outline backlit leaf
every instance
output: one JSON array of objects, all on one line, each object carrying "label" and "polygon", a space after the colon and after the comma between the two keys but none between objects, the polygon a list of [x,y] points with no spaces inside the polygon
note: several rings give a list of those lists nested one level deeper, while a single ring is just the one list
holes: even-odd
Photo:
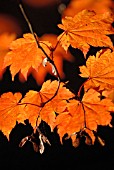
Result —
[{"label": "backlit leaf", "polygon": [[66,17],[62,19],[62,24],[58,24],[59,28],[63,29],[64,31],[63,33],[59,35],[58,39],[60,42],[63,48],[67,51],[67,50],[70,45],[74,48],[79,48],[84,54],[85,57],[90,47],[90,45],[97,47],[108,47],[113,48],[112,42],[108,36],[105,35],[109,34],[113,34],[114,32],[113,27],[112,29],[111,24],[113,21],[113,17],[109,12],[99,15],[92,11],[87,10],[83,10],[73,17]]},{"label": "backlit leaf", "polygon": [[59,113],[60,113],[66,109],[66,104],[67,104],[66,100],[73,97],[75,95],[69,91],[66,87],[63,87],[64,84],[62,82],[61,84],[57,94],[54,98],[47,103],[46,103],[44,107],[43,106],[42,104],[46,102],[53,97],[56,91],[58,86],[58,82],[56,80],[51,82],[50,80],[49,80],[44,83],[40,91],[39,92],[31,90],[26,94],[22,101],[22,103],[26,103],[25,112],[27,113],[27,117],[29,120],[32,126],[35,127],[36,125],[36,121],[38,117],[38,116],[44,121],[51,127],[51,130],[53,130],[56,116],[56,112]]},{"label": "backlit leaf", "polygon": [[[40,48],[38,48],[36,41],[32,34],[28,33],[23,35],[23,38],[20,38],[12,42],[10,47],[11,51],[7,53],[7,54],[4,59],[4,63],[3,68],[10,66],[11,76],[12,74],[12,80],[14,80],[14,76],[20,71],[26,80],[27,78],[27,74],[30,67],[31,69],[31,66],[34,70],[38,71],[38,67],[39,67],[43,60],[46,56],[45,55]],[[49,56],[50,52],[49,47],[52,45],[48,42],[42,42],[40,41],[39,43]]]},{"label": "backlit leaf", "polygon": [[5,94],[1,95],[0,100],[0,129],[7,137],[9,140],[9,135],[12,129],[16,125],[16,121],[24,123],[24,121],[26,118],[24,112],[24,105],[20,105],[18,104],[20,100],[22,97],[21,93],[15,93],[13,96],[13,93],[9,92],[7,93],[3,93]]},{"label": "backlit leaf", "polygon": [[109,89],[113,89],[114,87],[114,52],[110,53],[112,52],[109,50],[102,52],[102,50],[98,52],[97,53],[95,58],[95,56],[91,56],[87,59],[86,64],[86,66],[80,66],[80,72],[81,72],[80,76],[86,78],[88,78],[88,82],[87,80],[84,85],[85,90],[89,89],[90,88],[99,88],[99,90]]},{"label": "backlit leaf", "polygon": [[[73,57],[69,51],[68,49],[67,54],[65,51],[60,45],[59,43],[56,48],[53,52],[53,56],[50,52],[50,56],[49,57],[53,60],[60,77],[62,80],[65,79],[65,74],[63,70],[63,64],[64,60],[67,60],[69,62],[73,62],[74,60],[74,55]],[[52,64],[50,62],[46,62],[45,67],[43,64],[44,62],[38,67],[38,71],[34,70],[36,69],[30,68],[28,71],[27,75],[28,77],[31,73],[32,75],[36,81],[38,85],[42,85],[45,81],[47,74],[50,74],[57,77],[56,72],[57,71],[52,68],[54,68]],[[39,39],[41,41],[48,41],[52,44],[52,48],[54,49],[57,43],[57,35],[53,34],[46,34],[42,35]],[[22,82],[26,81],[24,77],[20,71],[19,76],[19,80]],[[46,59],[45,57],[43,61],[48,61],[47,60],[47,57]]]},{"label": "backlit leaf", "polygon": [[110,123],[112,118],[109,111],[110,106],[113,105],[110,99],[104,99],[100,100],[100,93],[92,89],[91,89],[86,93],[85,93],[82,99],[82,101],[74,100],[75,99],[71,100],[70,101],[67,105],[68,112],[64,112],[58,115],[56,119],[56,125],[58,129],[58,133],[60,137],[60,141],[62,142],[62,139],[65,134],[68,134],[69,137],[76,133],[80,133],[81,131],[85,131],[90,137],[92,140],[92,144],[94,144],[95,138],[93,131],[95,131],[96,133],[98,125],[106,126],[111,124]]}]

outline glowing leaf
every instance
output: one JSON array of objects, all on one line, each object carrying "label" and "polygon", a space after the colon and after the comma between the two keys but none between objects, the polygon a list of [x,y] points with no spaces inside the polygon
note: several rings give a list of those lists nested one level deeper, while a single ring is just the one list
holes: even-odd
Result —
[{"label": "glowing leaf", "polygon": [[[97,131],[97,126],[100,125],[105,126],[110,125],[110,123],[112,118],[109,111],[110,106],[114,105],[113,104],[110,99],[106,99],[100,100],[100,93],[92,89],[91,89],[86,93],[85,93],[82,99],[82,101],[74,100],[74,99],[69,101],[69,102],[67,105],[68,112],[64,112],[58,115],[56,119],[56,125],[58,129],[58,133],[60,137],[60,141],[62,142],[62,139],[65,134],[68,134],[69,137],[78,133],[80,133],[84,131],[89,135],[92,140],[92,144],[94,144],[95,138],[94,134],[92,133]],[[73,136],[73,140],[74,142],[74,138]]]},{"label": "glowing leaf", "polygon": [[97,52],[96,57],[94,56],[90,56],[86,62],[86,66],[80,66],[80,70],[81,72],[80,76],[83,77],[88,78],[88,82],[87,80],[84,85],[85,90],[89,89],[90,88],[99,88],[99,90],[107,89],[111,89],[114,88],[114,52],[111,53],[110,50],[106,50],[104,53],[101,49],[101,51]]},{"label": "glowing leaf", "polygon": [[56,114],[51,101],[51,104],[50,102],[46,104],[42,109],[40,113],[40,116],[43,121],[45,121],[50,127],[52,132],[55,126],[55,124]]},{"label": "glowing leaf", "polygon": [[97,47],[108,47],[113,48],[112,42],[108,36],[105,35],[109,34],[113,34],[114,32],[113,27],[112,29],[111,24],[113,21],[113,15],[112,17],[110,13],[107,13],[109,12],[99,15],[92,11],[84,10],[83,10],[73,17],[66,17],[62,19],[62,24],[58,24],[59,28],[63,29],[64,31],[63,33],[59,35],[58,39],[60,42],[63,48],[67,51],[67,50],[70,45],[74,48],[79,48],[84,53],[84,57],[86,55],[90,47],[90,45]]},{"label": "glowing leaf", "polygon": [[9,140],[9,135],[12,129],[16,125],[16,121],[21,122],[25,123],[24,122],[24,121],[26,118],[24,114],[24,109],[23,111],[24,105],[20,105],[18,104],[20,100],[22,97],[21,93],[15,93],[14,95],[10,92],[6,93],[5,92],[2,96],[1,94],[0,101],[0,130],[2,130],[2,131],[7,137]]},{"label": "glowing leaf", "polygon": [[[31,90],[28,92],[22,100],[21,102],[23,103],[27,103],[26,107],[25,108],[25,112],[27,113],[27,117],[29,120],[29,121],[34,128],[36,125],[36,121],[39,115],[39,111],[41,110],[42,106],[42,104],[49,100],[54,94],[57,88],[58,84],[58,82],[56,81],[51,82],[49,79],[47,82],[43,83],[43,85],[40,91],[39,92]],[[49,116],[49,115],[45,115],[45,117],[50,117]],[[51,115],[51,118],[53,114],[49,114]],[[47,121],[48,118],[46,118]],[[54,114],[55,115],[55,112]]]},{"label": "glowing leaf", "polygon": [[[50,52],[50,56],[48,56],[49,58],[53,60],[56,67],[58,71],[60,78],[63,79],[65,78],[65,74],[63,70],[63,61],[66,60],[70,62],[73,62],[74,60],[74,58],[69,51],[69,49],[67,53],[66,53],[62,47],[58,44],[56,48],[53,52],[53,56]],[[56,73],[54,69],[53,70],[53,65],[49,62],[48,61],[47,63],[47,58],[44,58],[43,62],[44,62],[45,60],[46,62],[43,66],[43,63],[42,64],[38,67],[38,71],[34,70],[36,69],[31,68],[28,72],[28,77],[31,73],[32,75],[36,81],[38,85],[42,85],[46,78],[47,74],[50,74],[54,76],[58,76],[54,73]],[[39,39],[41,41],[48,41],[52,44],[52,48],[54,49],[57,43],[57,35],[53,34],[46,34],[42,35]],[[19,80],[23,82],[25,81],[25,80],[22,74],[20,72],[19,75]]]},{"label": "glowing leaf", "polygon": [[65,134],[67,133],[67,129],[70,123],[71,118],[72,118],[69,112],[64,112],[60,114],[59,114],[56,119],[55,125],[56,125],[58,129],[58,133],[60,138],[61,143],[62,143],[62,139]]},{"label": "glowing leaf", "polygon": [[[42,60],[46,57],[40,48],[38,48],[37,44],[35,40],[35,39],[32,34],[28,33],[23,35],[23,38],[20,38],[12,42],[10,47],[11,51],[7,53],[7,54],[4,59],[4,63],[3,68],[10,66],[11,76],[12,74],[12,80],[14,80],[14,76],[20,71],[23,75],[26,80],[27,78],[27,74],[30,67],[31,69],[31,67],[37,71],[38,71],[38,67],[42,62]],[[42,47],[46,52],[49,56],[50,52],[49,47],[52,45],[48,42],[39,42]]]},{"label": "glowing leaf", "polygon": [[58,82],[56,80],[51,82],[50,80],[49,80],[44,83],[40,91],[39,92],[31,90],[27,93],[22,101],[22,103],[26,103],[25,112],[27,113],[27,117],[34,128],[36,125],[36,121],[38,117],[40,118],[48,124],[51,128],[51,130],[53,130],[56,116],[56,112],[59,113],[65,110],[66,108],[66,107],[67,102],[65,101],[74,96],[67,88],[62,86],[65,84],[61,83],[61,84],[57,94],[54,98],[47,103],[46,103],[44,107],[43,108],[43,103],[47,102],[47,101],[53,97],[56,91],[58,86]]}]

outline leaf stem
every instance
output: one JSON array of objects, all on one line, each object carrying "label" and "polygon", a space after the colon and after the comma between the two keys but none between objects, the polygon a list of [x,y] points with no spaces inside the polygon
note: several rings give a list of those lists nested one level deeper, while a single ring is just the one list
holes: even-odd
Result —
[{"label": "leaf stem", "polygon": [[87,80],[83,82],[79,89],[79,90],[77,95],[80,99],[81,91],[85,83],[89,80],[91,79],[89,77]]},{"label": "leaf stem", "polygon": [[62,35],[58,41],[57,42],[54,48],[53,47],[53,52],[55,50],[60,42],[60,41],[66,32],[64,31]]}]

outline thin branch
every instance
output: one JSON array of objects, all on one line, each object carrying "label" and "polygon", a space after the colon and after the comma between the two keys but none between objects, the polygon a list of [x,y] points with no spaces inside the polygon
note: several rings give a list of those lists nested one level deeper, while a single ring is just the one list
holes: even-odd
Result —
[{"label": "thin branch", "polygon": [[[54,65],[54,61],[50,59],[50,58],[46,52],[45,51],[40,44],[37,36],[34,32],[32,28],[31,23],[30,23],[28,18],[23,8],[23,6],[21,0],[18,0],[19,6],[20,9],[29,27],[30,31],[34,37],[37,44],[38,48],[40,48],[48,60],[52,65],[53,66],[57,76],[58,82],[58,86],[56,90],[54,95],[49,99],[45,102],[40,105],[40,106],[36,104],[28,103],[17,103],[21,105],[24,104],[28,104],[33,105],[38,107],[42,107],[41,108],[39,112],[40,113],[42,109],[45,105],[47,103],[53,99],[57,94],[60,86],[60,77],[57,69],[55,63]],[[51,54],[53,57],[53,51],[55,50],[58,44],[57,42],[55,49],[49,51],[51,51],[52,52]],[[36,126],[37,124],[37,120],[38,122],[39,113],[36,121]]]},{"label": "thin branch", "polygon": [[27,22],[31,33],[34,35],[34,34],[31,24],[28,19],[22,5],[22,2],[19,1],[19,7],[26,21]]},{"label": "thin branch", "polygon": [[53,47],[53,52],[55,50],[60,42],[60,41],[66,32],[64,31],[62,35],[58,41],[57,42],[54,48]]},{"label": "thin branch", "polygon": [[[37,35],[34,33],[32,26],[25,12],[21,1],[19,0],[18,0],[19,6],[20,9],[23,15],[23,16],[25,19],[27,23],[30,30],[30,31],[34,37],[38,46],[38,49],[39,47],[51,63],[51,60],[45,51],[42,47],[43,46],[40,46]],[[53,64],[53,63],[52,62],[52,64]]]},{"label": "thin branch", "polygon": [[[30,31],[34,37],[36,41],[38,48],[40,48],[44,54],[48,59],[48,60],[54,67],[57,73],[58,79],[58,81],[60,81],[60,77],[57,69],[53,61],[53,60],[50,59],[48,55],[42,47],[42,45],[41,47],[37,36],[34,32],[32,28],[32,27],[31,23],[30,23],[28,18],[24,10],[21,0],[18,0],[19,6],[20,9],[29,27]],[[53,54],[53,51],[52,52]]]},{"label": "thin branch", "polygon": [[80,98],[81,91],[85,83],[89,80],[91,79],[89,77],[87,80],[83,82],[79,89],[77,97],[78,96]]}]

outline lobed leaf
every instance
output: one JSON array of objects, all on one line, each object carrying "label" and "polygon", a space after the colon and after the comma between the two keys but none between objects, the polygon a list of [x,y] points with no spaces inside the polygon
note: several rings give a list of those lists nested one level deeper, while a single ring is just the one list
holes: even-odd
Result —
[{"label": "lobed leaf", "polygon": [[[56,121],[56,125],[58,129],[58,133],[60,137],[60,141],[62,142],[62,139],[66,133],[70,137],[82,131],[84,131],[89,135],[92,140],[92,144],[94,144],[95,138],[93,131],[95,131],[96,133],[98,125],[107,126],[108,124],[109,126],[112,119],[110,112],[109,113],[110,106],[113,106],[113,104],[110,99],[106,99],[100,100],[100,93],[94,90],[95,89],[91,89],[87,92],[85,93],[82,99],[82,101],[79,101],[74,99],[69,101],[69,103],[67,103],[67,112],[63,112],[57,116]],[[74,142],[74,137],[73,140]]]},{"label": "lobed leaf", "polygon": [[109,51],[111,50],[106,50],[104,53],[101,49],[101,51],[97,52],[96,57],[95,56],[91,56],[87,59],[86,64],[86,66],[80,66],[80,72],[81,72],[80,76],[86,78],[88,78],[88,82],[87,80],[84,85],[85,90],[92,88],[99,88],[99,90],[110,89],[114,89],[114,52]]},{"label": "lobed leaf", "polygon": [[[35,70],[38,71],[38,68],[41,64],[43,60],[46,56],[45,55],[40,48],[38,48],[36,41],[33,35],[29,33],[23,35],[23,38],[20,38],[12,42],[10,48],[11,51],[7,53],[4,59],[4,61],[3,68],[7,68],[5,67],[10,66],[11,76],[12,74],[12,80],[14,80],[15,75],[20,71],[26,80],[27,78],[27,74],[29,70],[31,67]],[[52,45],[49,42],[45,41],[39,41],[40,44],[44,50],[49,56],[50,52],[49,47]]]},{"label": "lobed leaf", "polygon": [[[50,80],[49,80],[44,83],[43,84],[41,89],[39,92],[31,90],[26,94],[22,101],[22,103],[26,103],[25,111],[30,122],[33,127],[37,126],[36,125],[36,121],[38,117],[39,117],[48,124],[51,128],[53,131],[55,124],[56,113],[60,113],[66,109],[66,105],[67,101],[65,100],[70,100],[68,99],[74,97],[74,94],[69,91],[66,87],[63,87],[64,84],[62,83],[61,82],[60,87],[58,91],[58,92],[54,98],[48,102],[48,100],[52,98],[54,95],[57,89],[58,85],[58,81],[55,81],[57,80],[51,82]],[[44,106],[42,105],[46,102],[47,102]]]},{"label": "lobed leaf", "polygon": [[7,137],[9,140],[9,135],[12,129],[16,125],[16,121],[24,123],[25,118],[26,120],[26,115],[24,113],[24,105],[19,105],[19,101],[20,101],[22,97],[21,93],[16,93],[14,94],[10,92],[6,93],[5,93],[1,95],[0,100],[0,129]]},{"label": "lobed leaf", "polygon": [[85,57],[90,47],[90,45],[97,47],[106,47],[113,48],[113,45],[110,38],[106,35],[109,34],[114,34],[114,30],[111,24],[114,20],[112,15],[108,12],[100,15],[101,14],[96,14],[95,12],[87,10],[83,10],[73,17],[66,17],[62,19],[62,24],[59,24],[58,27],[64,30],[64,32],[58,36],[58,42],[59,40],[63,48],[67,51],[67,50],[70,45],[74,48],[79,48],[84,54]]}]

